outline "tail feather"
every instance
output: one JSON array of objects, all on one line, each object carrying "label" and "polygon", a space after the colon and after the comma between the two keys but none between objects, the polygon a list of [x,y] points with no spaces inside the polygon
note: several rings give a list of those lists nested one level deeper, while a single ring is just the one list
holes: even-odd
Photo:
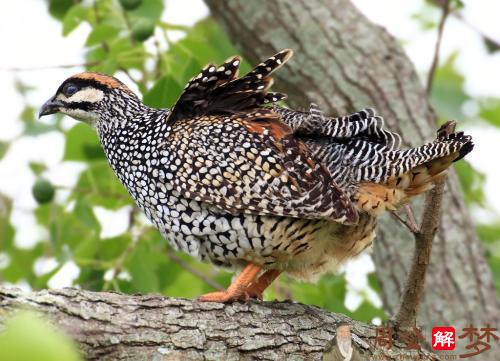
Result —
[{"label": "tail feather", "polygon": [[415,148],[388,155],[392,159],[385,174],[386,179],[371,179],[361,180],[358,189],[354,198],[360,208],[372,214],[378,214],[387,209],[392,210],[408,202],[410,198],[431,189],[436,181],[445,175],[452,163],[462,158],[472,150],[474,145],[470,136],[465,135],[461,132],[439,135],[435,142],[426,144],[420,147]]}]

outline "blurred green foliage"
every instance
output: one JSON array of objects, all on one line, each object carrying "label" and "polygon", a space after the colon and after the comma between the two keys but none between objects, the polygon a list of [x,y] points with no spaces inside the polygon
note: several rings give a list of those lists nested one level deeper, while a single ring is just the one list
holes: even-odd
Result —
[{"label": "blurred green foliage", "polygon": [[82,360],[77,347],[68,337],[57,330],[39,315],[26,311],[21,311],[5,322],[6,328],[5,332],[0,333],[0,360],[11,361],[78,361]]},{"label": "blurred green foliage", "polygon": [[[13,283],[24,281],[35,289],[48,288],[47,282],[71,259],[81,270],[74,284],[90,290],[115,290],[130,293],[156,292],[171,296],[194,297],[230,283],[231,274],[199,262],[186,255],[173,252],[160,234],[142,221],[130,197],[114,175],[105,158],[94,130],[83,124],[78,124],[67,130],[62,128],[60,115],[42,123],[36,120],[36,106],[30,105],[26,97],[26,107],[20,116],[25,126],[23,136],[34,136],[51,131],[63,132],[66,140],[63,161],[81,162],[86,165],[74,188],[67,189],[55,184],[56,193],[69,191],[69,197],[63,201],[41,202],[35,211],[36,221],[47,229],[47,236],[30,249],[18,249],[14,242],[15,231],[9,222],[11,201],[0,195],[0,251],[8,255],[9,261],[0,271],[0,281]],[[156,107],[169,107],[175,102],[187,81],[209,62],[220,63],[230,56],[238,53],[225,35],[210,17],[190,27],[162,22],[161,17],[164,10],[164,0],[103,0],[95,2],[83,2],[71,0],[48,0],[48,12],[62,24],[62,35],[66,36],[83,23],[90,25],[91,29],[84,46],[86,69],[115,75],[137,86],[146,104]],[[315,285],[298,283],[283,277],[277,280],[266,294],[267,299],[292,299],[349,315],[359,320],[369,322],[376,316],[384,320],[387,316],[364,296],[360,306],[351,312],[343,305],[347,287],[343,274],[336,277],[325,276]],[[463,91],[464,77],[455,70],[453,55],[436,72],[432,94],[432,101],[441,120],[466,118],[462,110],[463,103],[472,99]],[[483,191],[484,176],[466,162],[458,162],[457,167],[467,203],[479,207],[487,207]],[[95,214],[95,206],[115,211],[128,206],[130,210],[130,220],[127,232],[112,238],[100,238],[101,226]],[[488,250],[488,258],[496,279],[500,281],[500,223],[478,225],[479,233]],[[494,126],[500,126],[500,99],[476,99],[480,107],[480,117]],[[9,333],[3,334],[0,343],[4,342],[30,326],[39,333],[44,327],[36,317],[24,316],[12,321]],[[54,258],[58,265],[48,273],[35,274],[34,264],[41,257]],[[32,163],[31,168],[35,176],[42,179],[46,168],[43,164]],[[32,89],[19,81],[16,87],[23,97]],[[420,16],[424,29],[432,29],[435,23],[424,16]],[[374,274],[369,274],[370,287],[378,292],[378,285]],[[173,41],[169,38],[172,31],[184,33],[181,40]],[[8,141],[0,144],[0,161],[9,147]],[[65,360],[76,359],[69,345]],[[242,73],[251,67],[243,60]],[[49,355],[52,340],[45,346]],[[54,333],[53,340],[59,340],[61,336]],[[61,358],[46,358],[54,361]]]}]

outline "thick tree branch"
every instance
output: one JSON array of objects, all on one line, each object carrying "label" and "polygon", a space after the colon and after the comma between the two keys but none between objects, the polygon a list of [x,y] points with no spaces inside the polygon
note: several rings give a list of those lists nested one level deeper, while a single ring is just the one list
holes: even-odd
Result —
[{"label": "thick tree branch", "polygon": [[315,307],[287,302],[252,302],[248,304],[239,303],[228,305],[198,302],[184,299],[168,298],[157,295],[131,296],[115,293],[102,292],[98,293],[73,289],[69,289],[24,293],[17,289],[0,288],[0,327],[11,313],[20,308],[32,308],[47,315],[52,322],[63,329],[79,343],[87,360],[260,360],[321,360],[331,347],[337,326],[342,323],[350,324],[353,337],[353,343],[365,360],[381,359],[390,361],[404,359],[439,360],[436,356],[424,351],[407,350],[404,344],[395,342],[391,350],[383,348],[374,349],[376,332],[374,327],[354,321],[342,315],[331,313]]}]

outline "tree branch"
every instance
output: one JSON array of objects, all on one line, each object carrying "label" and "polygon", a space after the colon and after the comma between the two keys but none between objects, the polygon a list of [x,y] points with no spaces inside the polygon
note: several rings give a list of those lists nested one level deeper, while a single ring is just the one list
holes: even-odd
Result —
[{"label": "tree branch", "polygon": [[[411,267],[404,285],[400,305],[397,313],[394,318],[395,328],[406,330],[416,326],[417,316],[424,289],[425,281],[425,277],[430,261],[433,240],[440,223],[443,198],[446,176],[436,181],[433,189],[426,194],[422,219],[420,226],[417,226],[411,209],[407,209],[408,217],[408,226],[414,235],[415,241],[415,247]],[[455,132],[456,126],[456,122],[452,121],[448,121],[437,131],[438,137],[446,137]],[[402,220],[405,225],[407,224]]]},{"label": "tree branch", "polygon": [[434,188],[426,194],[423,218],[418,232],[414,232],[415,242],[415,248],[410,269],[403,289],[399,310],[394,318],[395,324],[398,329],[410,329],[416,325],[416,320],[424,288],[426,272],[429,266],[433,240],[439,226],[445,182],[443,179],[436,183]]},{"label": "tree branch", "polygon": [[66,69],[79,67],[81,68],[85,68],[95,66],[100,64],[100,62],[96,61],[95,62],[91,62],[76,64],[70,64],[48,65],[41,66],[25,67],[10,67],[0,68],[0,70],[2,70],[12,72],[35,71],[42,71],[52,69]]},{"label": "tree branch", "polygon": [[354,347],[361,353],[363,360],[396,360],[405,359],[438,360],[437,356],[425,351],[407,350],[404,344],[396,342],[391,349],[375,348],[376,327],[351,320],[343,315],[331,313],[316,307],[287,302],[252,302],[248,304],[239,303],[228,305],[198,302],[184,299],[168,298],[157,295],[129,296],[117,293],[102,292],[98,293],[74,289],[69,289],[24,293],[18,289],[0,288],[0,325],[4,324],[10,313],[20,308],[31,308],[43,313],[56,325],[64,329],[80,346],[86,360],[255,360],[283,360],[287,359],[321,360],[331,347],[339,324],[348,324],[351,328]]},{"label": "tree branch", "polygon": [[442,7],[442,13],[440,21],[438,27],[437,37],[433,59],[429,72],[427,80],[426,91],[428,95],[430,95],[432,88],[433,81],[435,72],[439,63],[439,52],[440,48],[444,30],[444,26],[450,12],[450,4],[451,0],[444,0]]}]

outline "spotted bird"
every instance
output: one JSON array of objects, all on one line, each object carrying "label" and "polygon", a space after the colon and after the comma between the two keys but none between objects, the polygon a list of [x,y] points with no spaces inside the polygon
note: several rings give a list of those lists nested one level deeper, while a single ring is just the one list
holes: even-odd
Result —
[{"label": "spotted bird", "polygon": [[365,109],[347,116],[329,118],[313,103],[307,111],[297,111],[276,105],[286,95],[267,91],[272,83],[271,74],[291,58],[292,50],[283,50],[257,66],[246,75],[238,77],[240,58],[234,57],[219,66],[209,64],[188,83],[172,109],[155,109],[147,106],[124,84],[111,76],[90,72],[76,74],[63,82],[54,96],[42,106],[40,116],[60,112],[90,125],[96,129],[109,164],[142,211],[172,246],[199,259],[239,270],[239,274],[227,290],[203,295],[201,301],[227,302],[261,296],[265,288],[282,273],[301,280],[312,281],[367,248],[374,239],[378,215],[387,210],[393,210],[406,203],[413,197],[431,188],[434,182],[445,174],[449,166],[473,149],[471,137],[461,133],[440,132],[435,140],[413,149],[400,149],[400,136],[384,128],[384,120],[371,109]]}]

